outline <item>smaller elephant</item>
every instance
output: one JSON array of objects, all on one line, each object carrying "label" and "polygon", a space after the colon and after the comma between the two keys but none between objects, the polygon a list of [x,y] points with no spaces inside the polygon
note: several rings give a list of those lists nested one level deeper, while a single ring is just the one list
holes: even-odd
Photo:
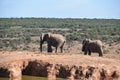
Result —
[{"label": "smaller elephant", "polygon": [[84,53],[84,55],[87,55],[87,52],[90,56],[92,51],[93,52],[99,53],[99,56],[103,56],[103,52],[102,45],[103,47],[102,42],[103,41],[97,40],[84,39],[82,43],[83,47],[82,45],[82,50]]},{"label": "smaller elephant", "polygon": [[57,49],[60,48],[62,54],[63,50],[63,47],[66,41],[65,37],[64,37],[60,34],[44,33],[42,33],[40,37],[40,50],[42,53],[42,45],[46,40],[48,49],[47,51],[50,52],[52,52],[52,46],[55,47],[56,50],[55,51],[57,54]]}]

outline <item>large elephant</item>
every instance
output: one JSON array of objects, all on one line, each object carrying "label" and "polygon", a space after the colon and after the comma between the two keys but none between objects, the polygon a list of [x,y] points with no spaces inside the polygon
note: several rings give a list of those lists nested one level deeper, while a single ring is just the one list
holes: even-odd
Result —
[{"label": "large elephant", "polygon": [[103,41],[97,40],[84,39],[82,43],[83,47],[82,45],[82,50],[84,53],[84,55],[87,55],[87,52],[90,56],[92,51],[93,52],[99,53],[99,56],[103,56],[103,52],[102,45],[103,47],[102,42]]},{"label": "large elephant", "polygon": [[66,41],[65,37],[61,36],[63,35],[58,34],[46,33],[42,33],[40,37],[40,50],[42,53],[42,46],[45,40],[47,43],[48,50],[46,51],[51,52],[52,52],[52,46],[55,47],[55,51],[57,54],[57,49],[60,48],[62,54],[63,50],[63,47]]}]

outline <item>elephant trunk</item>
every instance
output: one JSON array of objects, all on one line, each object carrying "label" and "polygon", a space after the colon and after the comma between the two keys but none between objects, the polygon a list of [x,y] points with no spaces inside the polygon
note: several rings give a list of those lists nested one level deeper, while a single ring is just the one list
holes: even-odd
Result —
[{"label": "elephant trunk", "polygon": [[85,47],[85,45],[82,46],[82,50],[84,53]]},{"label": "elephant trunk", "polygon": [[42,53],[42,42],[40,42],[40,50]]},{"label": "elephant trunk", "polygon": [[40,50],[42,53],[42,46],[43,42],[41,38],[40,40]]}]

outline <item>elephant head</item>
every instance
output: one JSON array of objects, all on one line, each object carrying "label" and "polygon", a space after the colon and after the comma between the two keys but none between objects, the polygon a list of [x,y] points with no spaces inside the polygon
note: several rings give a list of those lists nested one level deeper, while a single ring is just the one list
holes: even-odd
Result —
[{"label": "elephant head", "polygon": [[42,53],[42,46],[45,40],[46,41],[49,39],[50,35],[50,33],[45,33],[47,34],[43,33],[42,33],[40,37],[40,50]]},{"label": "elephant head", "polygon": [[90,39],[84,39],[82,43],[83,47],[82,45],[82,51],[84,52],[86,47],[87,47],[90,41]]}]

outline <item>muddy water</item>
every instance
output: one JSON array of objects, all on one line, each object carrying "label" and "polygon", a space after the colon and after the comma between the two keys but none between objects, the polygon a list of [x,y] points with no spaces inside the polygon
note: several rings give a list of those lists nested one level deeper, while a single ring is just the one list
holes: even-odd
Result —
[{"label": "muddy water", "polygon": [[[23,77],[22,75],[22,80],[49,80],[47,78],[41,77],[32,76],[28,76],[24,75]],[[9,80],[9,78],[1,78],[0,76],[0,80]],[[58,78],[55,80],[63,80],[65,79]]]}]

